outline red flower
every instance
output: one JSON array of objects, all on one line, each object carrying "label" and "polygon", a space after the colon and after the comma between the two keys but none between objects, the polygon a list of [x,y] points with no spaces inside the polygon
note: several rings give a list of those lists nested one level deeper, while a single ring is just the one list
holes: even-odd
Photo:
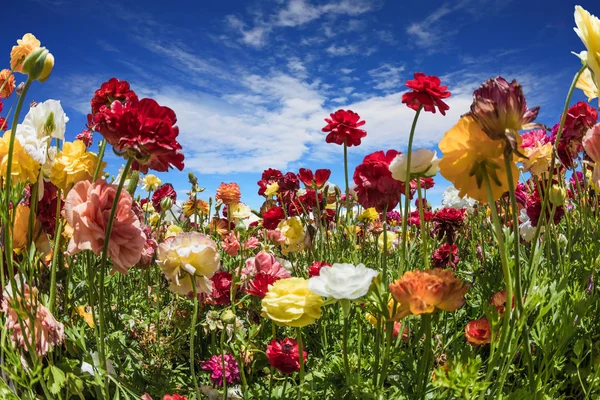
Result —
[{"label": "red flower", "polygon": [[279,206],[275,206],[266,211],[263,215],[263,219],[262,223],[264,228],[271,230],[276,229],[279,223],[285,218],[285,214],[283,209]]},{"label": "red flower", "polygon": [[329,178],[331,173],[330,169],[317,169],[314,174],[314,177],[311,169],[300,168],[298,176],[300,180],[304,183],[306,187],[310,188],[314,188],[321,189],[325,184]]},{"label": "red flower", "polygon": [[278,278],[270,274],[262,272],[258,272],[251,281],[249,281],[246,290],[245,288],[246,293],[260,298],[264,298],[268,290],[268,286],[274,283]]},{"label": "red flower", "polygon": [[213,304],[220,305],[226,305],[230,304],[231,288],[233,275],[230,273],[225,271],[221,271],[214,274],[211,279],[212,283],[212,292],[210,297]]},{"label": "red flower", "polygon": [[[272,340],[267,347],[266,352],[269,364],[283,373],[290,374],[299,370],[300,369],[299,358],[299,351],[297,341],[291,338],[287,338],[281,341]],[[303,357],[305,363],[308,355],[303,349]]]},{"label": "red flower", "polygon": [[0,116],[0,131],[6,131],[8,128],[8,123],[5,118]]},{"label": "red flower", "polygon": [[292,192],[298,190],[300,186],[298,178],[293,172],[288,172],[284,175],[278,179],[279,192]]},{"label": "red flower", "polygon": [[421,186],[424,190],[427,190],[433,188],[435,183],[433,177],[427,177],[425,178],[420,178],[420,182]]},{"label": "red flower", "polygon": [[[532,191],[527,198],[525,205],[526,213],[530,220],[532,226],[537,227],[541,214],[542,207],[542,203],[541,198],[539,192],[540,189],[536,187]],[[564,206],[558,206],[555,210],[553,223],[558,224],[561,220],[564,215]],[[547,207],[545,219],[548,220],[550,216],[550,207]]]},{"label": "red flower", "polygon": [[443,208],[436,212],[433,218],[434,224],[435,222],[434,232],[440,240],[445,236],[447,243],[451,244],[454,242],[457,231],[462,226],[465,216],[465,209]]},{"label": "red flower", "polygon": [[309,266],[308,267],[308,276],[310,277],[319,276],[321,268],[326,267],[331,267],[332,265],[323,261],[315,261],[314,263]]},{"label": "red flower", "polygon": [[278,181],[283,175],[280,170],[270,169],[265,170],[262,175],[261,180],[257,182],[259,189],[258,193],[260,196],[264,196],[268,184],[271,184]]},{"label": "red flower", "polygon": [[147,174],[149,168],[159,172],[167,172],[171,166],[181,170],[185,167],[183,163],[184,155],[180,152],[182,148],[176,139],[179,134],[179,128],[175,125],[177,121],[176,116],[171,108],[160,106],[155,100],[146,98],[139,101],[132,100],[125,104],[115,100],[110,106],[102,106],[99,112],[93,116],[93,125],[114,148],[118,153],[127,153],[127,157],[134,157],[132,168]]},{"label": "red flower", "polygon": [[93,132],[87,129],[84,129],[81,133],[77,134],[75,138],[84,142],[85,146],[89,148],[92,144],[93,142]]},{"label": "red flower", "polygon": [[[573,159],[577,157],[577,154],[583,150],[582,142],[584,136],[588,129],[595,125],[598,119],[598,111],[584,102],[579,102],[570,107],[567,113],[561,137],[558,146],[558,154],[561,161],[567,168],[573,166]],[[556,124],[552,130],[552,142],[556,140],[560,124]]]},{"label": "red flower", "polygon": [[120,81],[116,78],[112,78],[108,81],[103,83],[100,88],[94,94],[94,96],[91,101],[91,105],[92,115],[96,115],[103,106],[110,107],[113,101],[118,101],[122,103],[137,102],[138,98],[135,92],[130,89],[130,84],[126,81]]},{"label": "red flower", "polygon": [[[41,224],[44,231],[53,238],[55,233],[56,217],[58,194],[58,190],[56,186],[49,182],[44,182],[44,193],[42,199],[38,203],[37,217]],[[61,202],[60,206],[61,211],[64,206],[64,202]]]},{"label": "red flower", "polygon": [[177,394],[173,394],[171,395],[165,394],[162,400],[187,400],[187,398],[188,397]]},{"label": "red flower", "polygon": [[450,97],[451,93],[447,91],[447,86],[440,86],[441,80],[435,76],[428,76],[421,72],[414,73],[414,80],[408,80],[405,85],[414,91],[403,94],[402,98],[402,102],[406,104],[410,109],[417,110],[421,105],[428,112],[436,113],[436,106],[442,115],[449,109],[448,105],[441,100]]},{"label": "red flower", "polygon": [[454,244],[444,243],[441,247],[434,251],[432,255],[432,263],[434,268],[450,268],[456,269],[456,266],[460,259],[458,255],[458,247]]},{"label": "red flower", "polygon": [[484,317],[479,319],[471,321],[465,326],[465,336],[467,341],[472,345],[477,346],[487,344],[491,342],[492,330],[489,322],[486,317]]},{"label": "red flower", "polygon": [[395,150],[388,150],[387,153],[380,151],[367,155],[364,159],[362,164],[358,165],[353,175],[353,179],[356,186],[355,190],[358,198],[358,202],[365,208],[375,207],[378,212],[382,212],[387,207],[388,211],[392,209],[398,204],[400,196],[404,191],[404,185],[399,181],[393,179],[389,169],[389,165],[394,158],[400,153]]},{"label": "red flower", "polygon": [[315,190],[308,189],[304,195],[300,196],[295,200],[290,202],[288,208],[288,216],[293,216],[312,212],[313,208],[317,206],[317,201],[322,204],[322,194],[319,192],[318,201]]},{"label": "red flower", "polygon": [[321,131],[330,133],[326,136],[326,142],[341,145],[346,141],[348,147],[361,145],[361,139],[367,135],[366,131],[358,128],[366,123],[365,121],[360,121],[360,116],[356,113],[350,110],[344,110],[340,109],[334,113],[330,114],[331,119],[327,118],[324,120],[328,123]]},{"label": "red flower", "polygon": [[[507,300],[507,296],[506,289],[502,291],[496,292],[492,297],[489,302],[489,304],[494,306],[498,312],[499,314],[503,314],[505,310],[506,300]],[[514,309],[515,304],[514,295],[513,293],[512,302],[512,308]]]},{"label": "red flower", "polygon": [[177,195],[172,185],[168,183],[165,183],[158,188],[154,193],[152,197],[152,204],[154,208],[157,212],[161,212],[161,203],[164,198],[168,197],[172,199],[173,203],[176,201]]}]

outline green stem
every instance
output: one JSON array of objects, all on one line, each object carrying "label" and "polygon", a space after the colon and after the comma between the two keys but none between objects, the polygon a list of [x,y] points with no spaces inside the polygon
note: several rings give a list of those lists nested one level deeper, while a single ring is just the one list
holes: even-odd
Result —
[{"label": "green stem", "polygon": [[343,334],[343,340],[342,344],[343,348],[343,357],[344,369],[346,381],[346,385],[350,388],[350,371],[348,357],[348,347],[347,345],[348,341],[349,321],[350,317],[344,315]]},{"label": "green stem", "polygon": [[344,170],[345,178],[346,212],[346,226],[349,227],[350,207],[349,183],[348,163],[347,147],[347,139],[344,139]]},{"label": "green stem", "polygon": [[99,149],[98,160],[94,174],[92,183],[93,182],[95,182],[98,178],[98,176],[102,167],[102,163],[105,152],[106,146],[107,143],[105,139],[103,139],[100,144]]},{"label": "green stem", "polygon": [[418,207],[420,219],[420,229],[422,245],[423,261],[425,269],[429,269],[428,244],[427,239],[428,233],[426,229],[426,223],[424,215],[423,200],[421,190],[420,178],[418,176],[416,180],[417,185],[418,203],[419,201]]},{"label": "green stem", "polygon": [[402,223],[402,237],[401,260],[401,268],[405,269],[406,265],[407,247],[407,222],[410,211],[410,175],[412,152],[412,148],[414,136],[418,119],[423,106],[421,105],[417,110],[413,120],[409,137],[407,156],[406,176],[404,184],[405,186],[405,196],[404,213]]},{"label": "green stem", "polygon": [[193,298],[194,308],[190,329],[190,368],[193,382],[197,397],[200,400],[201,396],[195,371],[195,354],[194,356],[195,348],[194,343],[196,330],[196,326],[198,310],[198,298],[197,293],[195,276],[191,275],[190,277],[192,281],[192,287],[194,299]]},{"label": "green stem", "polygon": [[297,336],[298,349],[300,369],[299,374],[298,397],[299,400],[302,398],[302,386],[303,386],[305,370],[303,353],[304,349],[303,348],[303,344],[301,328],[297,326],[296,330]]},{"label": "green stem", "polygon": [[53,255],[51,268],[50,291],[49,306],[50,304],[50,312],[53,313],[55,312],[56,300],[56,280],[57,264],[58,264],[61,246],[61,238],[63,226],[63,221],[60,217],[60,205],[61,201],[60,194],[60,190],[59,188],[57,199],[57,217],[59,220],[55,231]]},{"label": "green stem", "polygon": [[432,318],[431,314],[423,314],[422,317],[423,328],[425,333],[424,350],[423,355],[421,359],[421,364],[419,370],[421,376],[419,376],[418,389],[418,397],[424,399],[426,395],[427,384],[430,379],[430,361],[432,350],[432,344],[431,337],[432,339],[431,318]]}]

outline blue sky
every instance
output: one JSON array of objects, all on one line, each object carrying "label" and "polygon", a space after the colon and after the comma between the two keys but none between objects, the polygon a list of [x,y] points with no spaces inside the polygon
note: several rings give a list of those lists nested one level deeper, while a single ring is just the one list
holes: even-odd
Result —
[{"label": "blue sky", "polygon": [[[349,108],[361,114],[368,134],[362,146],[350,148],[350,173],[367,153],[394,148],[404,152],[414,111],[400,104],[405,82],[416,71],[439,76],[453,94],[448,101],[451,109],[446,116],[426,114],[417,127],[415,147],[434,147],[444,134],[470,106],[472,91],[485,79],[499,75],[522,83],[530,107],[541,105],[540,121],[551,126],[558,120],[567,89],[580,63],[570,52],[584,50],[573,29],[573,8],[577,3],[598,16],[600,7],[596,1],[538,0],[464,0],[413,2],[386,0],[153,1],[27,0],[6,3],[0,45],[6,55],[6,66],[11,45],[26,32],[34,33],[55,56],[56,66],[48,82],[34,85],[27,99],[41,101],[51,98],[61,100],[70,120],[66,127],[69,140],[83,129],[94,89],[113,76],[129,81],[140,97],[151,97],[176,111],[187,169],[159,175],[163,181],[173,183],[182,198],[187,187],[187,171],[194,171],[210,196],[222,181],[240,183],[244,201],[257,208],[260,204],[256,183],[263,169],[270,167],[297,172],[300,167],[332,169],[331,181],[343,187],[343,147],[325,143],[324,118],[339,108]],[[448,183],[438,176],[429,197],[435,206]],[[107,159],[114,173],[122,161],[111,153]],[[584,99],[579,92],[574,99]]]}]

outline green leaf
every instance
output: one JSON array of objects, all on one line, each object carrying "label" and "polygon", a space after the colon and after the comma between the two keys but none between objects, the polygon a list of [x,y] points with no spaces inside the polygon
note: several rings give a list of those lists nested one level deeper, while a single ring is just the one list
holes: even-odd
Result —
[{"label": "green leaf", "polygon": [[48,388],[52,394],[58,394],[65,385],[65,373],[59,368],[53,365],[49,365],[44,371],[44,376],[48,384]]}]

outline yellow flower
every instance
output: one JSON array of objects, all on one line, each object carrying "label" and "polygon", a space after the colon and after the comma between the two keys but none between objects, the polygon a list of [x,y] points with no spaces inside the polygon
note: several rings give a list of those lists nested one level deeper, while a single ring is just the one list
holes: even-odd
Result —
[{"label": "yellow flower", "polygon": [[[484,170],[488,173],[493,199],[497,199],[508,190],[508,184],[503,152],[505,145],[505,141],[490,139],[471,116],[463,116],[455,126],[448,131],[440,142],[439,147],[444,155],[439,165],[441,174],[447,179],[452,182],[459,191],[459,197],[467,196],[484,203],[488,203],[487,191],[484,181]],[[513,177],[518,177],[518,170],[514,162],[512,168]],[[521,137],[517,134],[517,149],[522,152],[520,145]]]},{"label": "yellow flower", "polygon": [[142,182],[143,182],[142,187],[146,192],[155,191],[162,183],[162,181],[156,176],[152,174],[148,174],[143,178]]},{"label": "yellow flower", "polygon": [[156,212],[151,202],[149,201],[142,205],[142,210],[147,213],[149,213],[151,214]]},{"label": "yellow flower", "polygon": [[375,221],[379,219],[379,215],[374,207],[372,207],[364,210],[358,217],[359,221],[364,222],[370,222]]},{"label": "yellow flower", "polygon": [[90,328],[94,328],[95,326],[93,315],[89,312],[86,311],[86,307],[84,306],[78,306],[76,309],[78,314],[81,316]]},{"label": "yellow flower", "polygon": [[277,182],[273,182],[273,183],[267,185],[265,192],[265,196],[270,197],[278,193],[279,189],[279,186]]},{"label": "yellow flower", "polygon": [[589,68],[584,70],[577,82],[576,85],[577,88],[581,89],[588,98],[588,102],[590,102],[594,99],[599,97],[600,93],[600,89],[596,85],[593,79]]},{"label": "yellow flower", "polygon": [[28,33],[23,36],[23,38],[17,41],[17,46],[13,46],[11,53],[11,62],[10,60],[11,69],[15,72],[22,72],[23,63],[25,59],[31,52],[40,47],[41,43],[33,34]]},{"label": "yellow flower", "polygon": [[[396,233],[392,231],[387,231],[387,251],[391,251],[393,247],[394,242],[398,237]],[[382,251],[384,248],[384,235],[385,234],[381,233],[378,238],[378,246]]]},{"label": "yellow flower", "polygon": [[580,6],[576,6],[574,15],[576,24],[575,31],[587,49],[587,52],[581,52],[579,55],[583,62],[586,62],[588,67],[591,71],[597,92],[597,96],[599,95],[598,90],[600,87],[600,19],[591,14]]},{"label": "yellow flower", "polygon": [[[400,310],[400,305],[397,301],[396,303],[396,310],[395,314],[393,311],[394,305],[395,300],[394,299],[390,294],[389,296],[388,307],[388,311],[390,318],[395,316]],[[382,319],[382,317],[377,318],[373,314],[369,313],[366,313],[365,316],[366,320],[373,325],[376,325],[378,321]]]},{"label": "yellow flower", "polygon": [[167,232],[165,234],[165,239],[167,238],[176,236],[178,233],[183,232],[183,230],[180,226],[172,224],[167,228]]},{"label": "yellow flower", "polygon": [[160,219],[160,214],[155,212],[154,211],[147,219],[147,221],[149,225],[156,226],[158,223]]},{"label": "yellow flower", "polygon": [[[16,213],[12,233],[13,239],[13,251],[18,254],[21,254],[27,247],[27,238],[30,215],[30,208],[19,204],[16,208]],[[32,234],[35,241],[37,251],[38,251],[45,255],[49,254],[51,250],[47,234],[42,231],[41,225],[37,219],[34,220],[34,226]]]},{"label": "yellow flower", "polygon": [[534,175],[540,176],[541,175],[549,170],[551,161],[553,148],[552,143],[541,144],[537,143],[534,147],[526,148],[524,150],[524,155],[529,158],[522,161],[525,172],[530,172]]},{"label": "yellow flower", "polygon": [[182,206],[182,210],[186,218],[190,217],[196,213],[199,215],[207,215],[209,211],[209,205],[206,201],[198,199],[195,202],[194,199],[190,199],[184,202]]},{"label": "yellow flower", "polygon": [[285,238],[285,241],[281,243],[283,255],[286,255],[291,252],[303,251],[304,247],[305,232],[301,220],[298,216],[296,216],[280,222],[277,229],[280,231]]},{"label": "yellow flower", "polygon": [[[11,172],[11,179],[12,183],[23,182],[21,183],[29,182],[33,183],[37,181],[40,168],[40,164],[35,161],[26,151],[19,141],[15,138],[14,142]],[[5,179],[7,172],[9,147],[11,135],[7,131],[0,140],[0,168],[1,176]]]},{"label": "yellow flower", "polygon": [[302,327],[315,323],[321,316],[321,307],[323,300],[320,296],[309,290],[308,285],[308,280],[301,278],[289,278],[277,280],[274,284],[269,286],[269,289],[262,301],[262,315],[269,318],[279,326]]},{"label": "yellow flower", "polygon": [[[61,152],[57,155],[50,172],[50,179],[53,184],[64,191],[68,191],[75,183],[85,180],[92,180],[98,162],[98,158],[96,154],[86,151],[86,147],[83,141],[77,140],[73,142],[65,142]],[[103,169],[106,163],[102,163],[101,169]]]}]

